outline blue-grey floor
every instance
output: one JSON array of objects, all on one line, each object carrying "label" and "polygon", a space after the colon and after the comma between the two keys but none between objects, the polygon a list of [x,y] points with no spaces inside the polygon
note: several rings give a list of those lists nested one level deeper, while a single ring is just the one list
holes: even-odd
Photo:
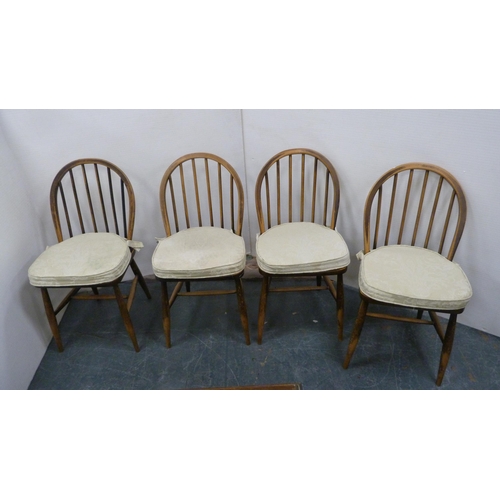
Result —
[{"label": "blue-grey floor", "polygon": [[[346,287],[346,311],[344,341],[338,341],[335,323],[335,304],[329,292],[303,292],[270,294],[262,346],[256,343],[256,327],[261,280],[245,279],[244,286],[250,323],[251,345],[246,346],[239,317],[235,295],[200,297],[179,297],[172,308],[172,348],[165,348],[161,317],[159,284],[153,280],[147,280],[153,297],[148,301],[139,287],[131,312],[141,352],[135,352],[123,325],[115,301],[73,301],[61,321],[60,329],[65,351],[59,354],[52,340],[30,385],[29,389],[184,389],[292,383],[300,384],[304,390],[319,389],[437,389],[435,382],[442,343],[431,326],[413,325],[367,318],[359,344],[347,371],[341,367],[359,303],[358,291]],[[441,389],[500,389],[500,338],[458,324],[452,354]]]}]

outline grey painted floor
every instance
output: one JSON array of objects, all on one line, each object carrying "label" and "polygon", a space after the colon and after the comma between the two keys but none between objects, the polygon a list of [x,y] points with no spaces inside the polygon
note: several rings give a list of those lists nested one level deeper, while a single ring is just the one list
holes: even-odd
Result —
[{"label": "grey painted floor", "polygon": [[[153,299],[148,300],[139,287],[131,312],[141,352],[135,352],[123,325],[115,302],[79,301],[71,303],[60,324],[65,351],[59,354],[52,340],[30,385],[29,389],[183,389],[290,383],[300,384],[304,390],[319,389],[357,390],[362,389],[438,389],[435,384],[441,344],[433,328],[367,318],[360,341],[348,371],[341,367],[359,303],[357,290],[346,288],[345,336],[343,342],[338,341],[335,324],[335,304],[329,292],[304,292],[271,294],[268,306],[267,319],[262,346],[256,343],[256,329],[260,279],[245,279],[244,285],[251,330],[251,346],[245,345],[235,295],[208,297],[179,297],[172,308],[172,348],[166,349],[162,330],[159,283],[148,280]],[[500,338],[458,324],[452,355],[441,389],[500,389]],[[231,286],[226,283],[217,286]]]}]

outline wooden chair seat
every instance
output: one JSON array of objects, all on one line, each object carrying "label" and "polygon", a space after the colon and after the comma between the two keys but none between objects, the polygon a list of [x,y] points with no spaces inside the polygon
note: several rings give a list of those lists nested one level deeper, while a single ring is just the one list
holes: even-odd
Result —
[{"label": "wooden chair seat", "polygon": [[[48,321],[59,352],[64,351],[57,316],[71,300],[115,300],[136,353],[140,350],[129,312],[135,296],[137,284],[141,286],[147,297],[151,298],[147,284],[134,258],[136,250],[143,244],[132,240],[135,220],[135,197],[131,182],[122,170],[109,161],[93,158],[85,158],[70,162],[55,175],[50,191],[50,207],[58,243],[46,249],[28,269],[29,282],[40,289]],[[135,274],[128,295],[122,295],[119,285],[129,268]],[[49,292],[49,288],[70,288],[66,296],[54,307]],[[112,287],[113,294],[101,294],[101,288]],[[80,288],[91,288],[92,294],[80,293]]]},{"label": "wooden chair seat", "polygon": [[[413,324],[433,325],[443,345],[435,384],[441,386],[451,354],[458,315],[462,312],[472,295],[470,283],[461,268],[453,260],[465,226],[467,207],[465,195],[459,183],[451,173],[436,165],[421,163],[407,163],[389,170],[378,179],[368,194],[365,204],[363,219],[364,249],[358,255],[362,260],[359,273],[359,281],[361,302],[350,340],[343,366],[348,368],[359,341],[366,317],[408,322]],[[417,309],[416,317],[382,312],[369,312],[369,306],[374,303],[380,306],[386,305]],[[438,312],[449,315],[447,326],[443,328]],[[423,317],[425,311],[429,314],[429,320]]]},{"label": "wooden chair seat", "polygon": [[[337,324],[339,341],[343,338],[344,297],[343,286],[343,276],[350,261],[348,249],[341,235],[336,231],[336,227],[340,198],[340,185],[336,170],[327,158],[318,152],[305,148],[295,148],[279,152],[267,161],[257,177],[255,192],[255,200],[260,233],[256,245],[256,261],[263,278],[260,298],[258,324],[258,344],[262,342],[269,293],[276,292],[329,290],[337,304]],[[299,278],[300,284],[286,287],[271,287],[274,276]],[[316,283],[304,286],[307,275]],[[336,276],[335,285],[330,276]]]},{"label": "wooden chair seat", "polygon": [[245,269],[246,259],[245,244],[243,238],[226,229],[215,227],[195,227],[181,231],[161,240],[154,251],[152,262],[154,272],[157,277],[163,279],[172,279],[187,280],[229,276],[241,273]]},{"label": "wooden chair seat", "polygon": [[259,268],[263,271],[270,274],[285,274],[320,273],[346,267],[350,262],[349,250],[342,236],[337,231],[323,225],[309,222],[294,222],[273,226],[258,237],[256,245],[256,257]]},{"label": "wooden chair seat", "polygon": [[[178,296],[188,296],[236,294],[246,344],[250,345],[249,324],[242,282],[246,259],[245,243],[241,236],[244,210],[244,189],[236,170],[224,159],[214,154],[201,152],[187,154],[175,160],[165,172],[160,185],[160,207],[166,235],[158,244],[152,259],[152,264],[155,275],[161,284],[162,296],[162,319],[167,349],[171,347],[171,308]],[[192,290],[192,285],[196,286],[199,281],[220,280],[234,280],[234,289],[214,290],[200,289]],[[169,294],[167,283],[176,283]]]},{"label": "wooden chair seat", "polygon": [[389,304],[412,307],[419,309],[446,310],[457,310],[465,308],[472,295],[472,288],[464,272],[458,264],[450,261],[437,252],[423,248],[404,245],[391,245],[372,250],[362,257],[359,275],[359,285],[361,293],[374,300]]},{"label": "wooden chair seat", "polygon": [[114,281],[122,276],[128,268],[132,255],[126,240],[117,234],[111,233],[87,233],[69,238],[46,249],[29,268],[28,273],[30,282],[33,286],[44,287],[94,286]]}]

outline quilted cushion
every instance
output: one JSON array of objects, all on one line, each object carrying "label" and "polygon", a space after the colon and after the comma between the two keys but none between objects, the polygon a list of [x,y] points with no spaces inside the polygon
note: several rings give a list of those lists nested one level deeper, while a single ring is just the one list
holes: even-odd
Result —
[{"label": "quilted cushion", "polygon": [[196,227],[183,230],[159,241],[152,258],[152,264],[155,275],[160,278],[169,279],[198,279],[214,277],[231,276],[244,270],[246,262],[246,252],[243,237],[235,235],[231,230],[213,227]]},{"label": "quilted cushion", "polygon": [[296,274],[320,272],[338,269],[348,266],[350,259],[348,248],[342,236],[336,231],[325,226],[309,222],[293,222],[277,225],[272,227],[258,237],[256,247],[256,257],[259,268],[268,274]]},{"label": "quilted cushion", "polygon": [[35,286],[46,287],[85,286],[102,284],[117,280],[126,270],[132,256],[126,240],[117,234],[111,233],[88,233],[72,237],[46,249],[29,268],[28,273],[30,283]]},{"label": "quilted cushion", "polygon": [[359,284],[361,292],[373,299],[387,303],[425,309],[444,310],[459,310],[464,308],[472,295],[471,286],[465,274],[459,265],[450,261],[438,253],[424,248],[402,245],[395,245],[381,247],[371,251],[362,257],[359,275]]}]

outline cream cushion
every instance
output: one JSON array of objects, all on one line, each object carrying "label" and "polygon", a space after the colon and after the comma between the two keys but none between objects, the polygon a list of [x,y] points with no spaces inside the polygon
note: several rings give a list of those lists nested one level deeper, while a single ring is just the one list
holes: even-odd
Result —
[{"label": "cream cushion", "polygon": [[362,293],[371,298],[385,303],[434,310],[459,310],[464,308],[472,295],[471,286],[465,274],[459,265],[450,261],[435,251],[417,247],[402,245],[394,245],[381,247],[371,251],[362,257],[359,275],[359,286]]},{"label": "cream cushion", "polygon": [[242,237],[236,235],[230,230],[214,227],[196,227],[183,230],[159,241],[152,258],[152,266],[155,274],[158,278],[169,279],[201,279],[205,278],[229,276],[237,274],[244,270],[246,262],[246,254],[244,241]]},{"label": "cream cushion", "polygon": [[296,274],[322,272],[339,269],[349,265],[350,259],[348,248],[342,236],[336,231],[325,226],[309,222],[293,222],[273,226],[258,237],[256,245],[256,257],[259,268],[263,271],[270,274]]},{"label": "cream cushion", "polygon": [[128,267],[131,257],[131,253],[127,241],[119,235],[112,233],[85,233],[65,240],[46,249],[35,261],[30,267],[28,271],[29,280],[32,285],[40,287],[56,287],[97,285],[111,282],[121,277]]}]

